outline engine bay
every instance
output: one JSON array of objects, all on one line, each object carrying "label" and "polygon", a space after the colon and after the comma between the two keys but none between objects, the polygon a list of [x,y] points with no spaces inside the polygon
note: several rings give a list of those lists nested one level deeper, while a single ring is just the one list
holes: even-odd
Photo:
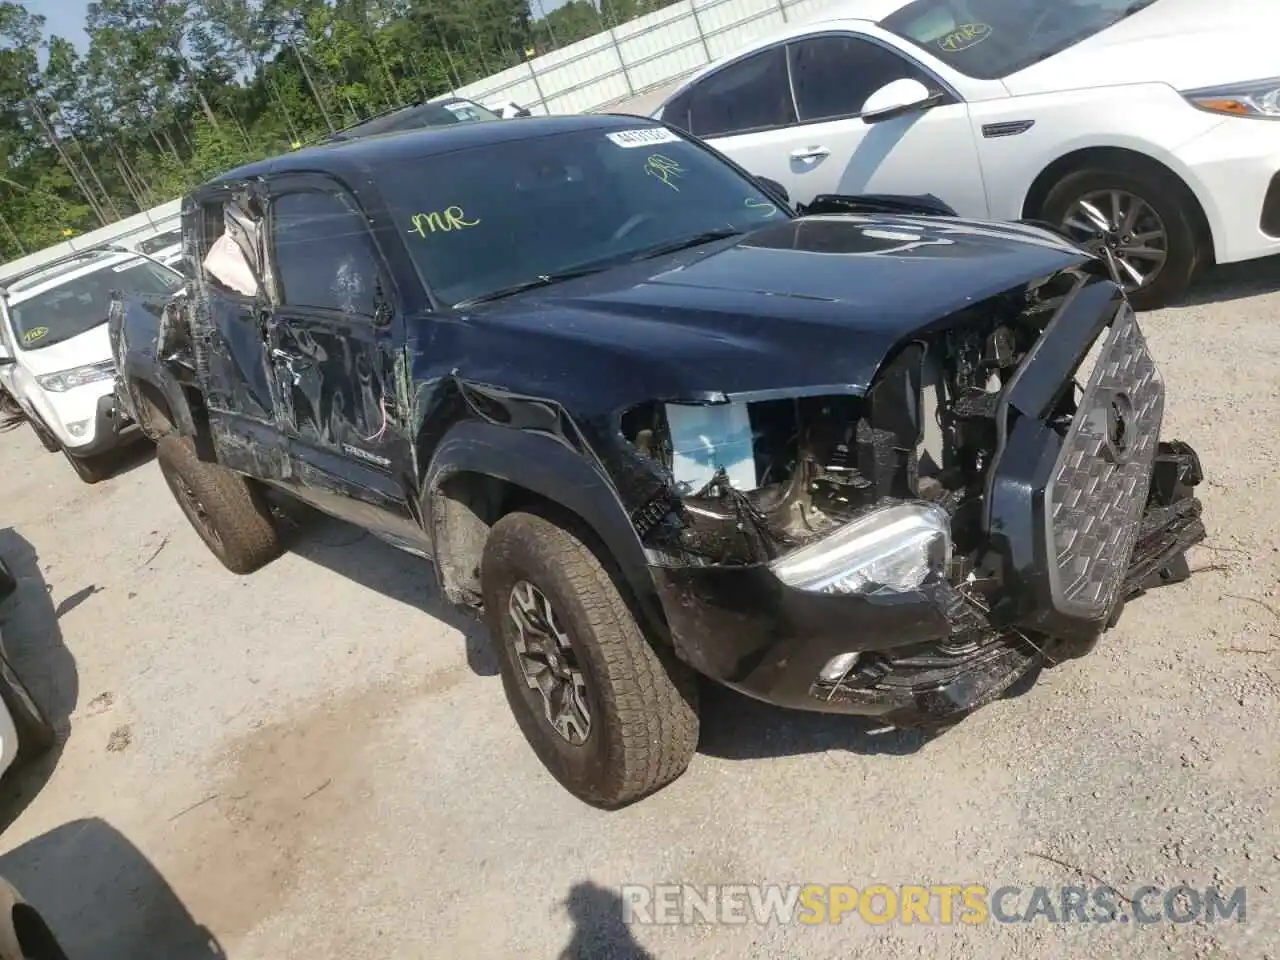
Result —
[{"label": "engine bay", "polygon": [[[938,504],[951,516],[956,561],[972,569],[983,547],[982,510],[986,474],[1000,439],[997,420],[1001,395],[1072,285],[1062,274],[1013,294],[970,307],[902,346],[880,370],[865,395],[796,396],[700,405],[651,402],[631,409],[622,418],[623,435],[668,478],[668,497],[635,520],[643,541],[683,563],[721,565],[766,563],[791,549],[823,535],[870,508],[901,500],[923,500]],[[1075,412],[1080,385],[1065,382],[1050,416],[1057,428],[1066,431]]]}]

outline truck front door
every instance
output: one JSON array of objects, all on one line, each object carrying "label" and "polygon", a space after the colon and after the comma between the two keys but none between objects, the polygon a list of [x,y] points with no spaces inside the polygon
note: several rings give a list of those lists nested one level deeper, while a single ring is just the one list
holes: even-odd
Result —
[{"label": "truck front door", "polygon": [[412,467],[409,457],[410,444],[402,424],[408,399],[401,395],[403,326],[388,268],[356,199],[337,181],[321,175],[292,175],[270,184],[267,252],[274,287],[266,340],[280,399],[279,420],[299,467],[292,480],[299,496],[334,515],[421,546],[421,531],[410,508]]}]

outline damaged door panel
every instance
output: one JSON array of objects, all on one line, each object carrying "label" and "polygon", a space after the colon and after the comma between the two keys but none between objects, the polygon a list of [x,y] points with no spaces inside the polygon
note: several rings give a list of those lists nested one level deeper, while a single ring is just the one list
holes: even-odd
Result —
[{"label": "damaged door panel", "polygon": [[422,547],[422,532],[411,512],[403,477],[412,475],[402,407],[396,386],[396,366],[404,333],[394,306],[394,286],[355,198],[331,178],[309,175],[271,179],[268,224],[273,303],[264,331],[279,398],[278,425],[290,444],[298,469],[292,480],[301,495],[329,512],[388,534],[406,535]]},{"label": "damaged door panel", "polygon": [[[137,406],[182,396],[176,439],[147,416],[170,487],[217,490],[216,502],[183,510],[223,563],[239,573],[267,561],[273,544],[258,487],[269,484],[432,559],[443,596],[484,614],[519,727],[553,775],[585,802],[614,807],[657,789],[685,769],[697,741],[696,673],[782,707],[876,716],[895,726],[950,725],[1043,666],[1087,652],[1142,592],[1187,577],[1186,551],[1205,537],[1196,489],[1204,473],[1192,446],[1163,437],[1164,386],[1135,316],[1105,261],[1035,224],[964,221],[925,197],[829,197],[799,215],[714,151],[659,122],[603,114],[466,125],[294,152],[235,172],[195,193],[194,205],[216,206],[251,184],[250,277],[266,278],[262,297],[236,292],[229,263],[206,257],[193,282],[189,350],[174,319],[154,357],[139,349],[158,313],[127,303],[112,306],[122,388]],[[242,222],[218,207],[224,233]]]}]

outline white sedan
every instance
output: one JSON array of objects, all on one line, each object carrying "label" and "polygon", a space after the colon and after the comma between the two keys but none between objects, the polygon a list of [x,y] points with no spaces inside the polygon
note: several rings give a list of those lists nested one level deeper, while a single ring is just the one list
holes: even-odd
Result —
[{"label": "white sedan", "polygon": [[1280,32],[1278,0],[865,0],[832,6],[830,18],[790,28],[694,74],[653,115],[710,143],[752,173],[783,185],[795,203],[834,193],[933,194],[964,216],[1000,219],[1034,218],[1060,225],[1084,244],[1112,248],[1137,306],[1150,309],[1180,296],[1200,266],[1280,254],[1280,61],[1274,39]]}]

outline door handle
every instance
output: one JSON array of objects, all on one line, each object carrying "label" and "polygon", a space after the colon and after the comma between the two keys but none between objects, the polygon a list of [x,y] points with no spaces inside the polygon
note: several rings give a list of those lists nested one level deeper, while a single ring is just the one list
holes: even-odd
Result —
[{"label": "door handle", "polygon": [[828,156],[831,152],[829,148],[821,145],[795,149],[790,154],[791,159],[796,160],[815,160]]}]

